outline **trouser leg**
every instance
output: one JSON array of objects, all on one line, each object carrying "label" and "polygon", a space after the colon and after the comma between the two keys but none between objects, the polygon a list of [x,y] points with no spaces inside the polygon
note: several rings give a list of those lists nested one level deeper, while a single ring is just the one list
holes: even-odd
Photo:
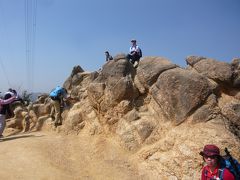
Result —
[{"label": "trouser leg", "polygon": [[6,124],[5,119],[5,115],[1,115],[0,113],[0,136],[1,136],[5,128]]},{"label": "trouser leg", "polygon": [[53,121],[55,117],[54,118],[55,112],[54,100],[51,100],[51,109],[50,116],[52,119]]},{"label": "trouser leg", "polygon": [[57,100],[52,100],[53,105],[55,114],[55,125],[58,125],[56,124],[61,123],[61,115],[60,106],[60,102]]},{"label": "trouser leg", "polygon": [[29,131],[30,127],[30,117],[31,116],[27,115],[26,116],[23,120],[23,132],[25,132]]},{"label": "trouser leg", "polygon": [[127,54],[126,59],[131,62],[130,60],[132,59],[132,56],[129,54]]}]

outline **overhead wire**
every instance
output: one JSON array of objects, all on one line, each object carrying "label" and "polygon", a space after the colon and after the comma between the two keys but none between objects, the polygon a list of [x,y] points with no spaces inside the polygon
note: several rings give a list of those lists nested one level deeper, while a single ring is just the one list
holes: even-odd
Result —
[{"label": "overhead wire", "polygon": [[29,91],[32,91],[34,86],[34,66],[35,52],[35,48],[36,30],[36,25],[37,7],[37,0],[25,0],[25,34],[26,52],[26,66],[27,76],[27,80]]},{"label": "overhead wire", "polygon": [[[3,75],[4,75],[9,87],[11,87],[11,83],[10,83],[8,75],[6,69],[4,65],[2,56],[0,54],[0,61],[1,67],[3,71]],[[2,18],[2,20],[6,19],[3,17],[3,10],[1,5],[0,3],[0,14]],[[2,25],[1,27],[5,28],[3,27],[5,27],[5,23],[2,21],[0,21]],[[5,35],[4,37],[6,37]],[[0,2],[1,3],[1,0]]]},{"label": "overhead wire", "polygon": [[4,64],[3,64],[1,56],[0,57],[0,61],[1,67],[5,76],[6,79],[9,87],[11,87],[11,85],[6,71]]},{"label": "overhead wire", "polygon": [[30,62],[32,62],[31,66],[32,74],[31,72],[32,76],[31,76],[32,78],[31,83],[32,81],[32,88],[34,85],[34,71],[35,67],[34,69],[35,65],[35,55],[36,39],[36,26],[37,20],[36,22],[37,18],[36,19],[37,15],[37,0],[34,0],[33,7],[33,14],[32,18],[33,17],[32,21],[33,25],[32,23],[33,27],[32,36],[32,58],[31,56],[32,61]]}]

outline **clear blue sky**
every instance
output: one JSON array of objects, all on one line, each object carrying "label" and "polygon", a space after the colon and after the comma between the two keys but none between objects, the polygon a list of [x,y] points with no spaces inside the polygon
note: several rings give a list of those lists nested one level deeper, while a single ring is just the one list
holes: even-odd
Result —
[{"label": "clear blue sky", "polygon": [[[227,62],[231,62],[232,58],[240,56],[240,0],[37,0],[36,11],[31,12],[26,10],[26,4],[34,0],[0,0],[0,74],[1,80],[0,91],[4,92],[10,87],[22,90],[32,90],[35,92],[48,92],[57,85],[62,85],[71,72],[72,68],[76,65],[80,65],[85,71],[94,71],[99,69],[105,62],[104,51],[108,50],[113,56],[119,53],[127,53],[130,45],[130,39],[136,38],[138,45],[142,48],[144,56],[162,56],[167,58],[176,64],[185,67],[185,58],[189,55],[195,55],[204,56]],[[26,23],[31,14],[36,16],[36,26]],[[30,47],[30,51],[34,58],[27,59],[26,56],[30,54],[26,44]],[[36,27],[35,32],[28,29]]]}]

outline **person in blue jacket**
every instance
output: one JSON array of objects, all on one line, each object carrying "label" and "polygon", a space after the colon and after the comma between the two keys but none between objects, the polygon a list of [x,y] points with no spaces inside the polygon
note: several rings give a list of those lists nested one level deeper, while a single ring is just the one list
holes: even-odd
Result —
[{"label": "person in blue jacket", "polygon": [[[50,115],[54,121],[55,128],[56,127],[62,124],[61,111],[61,107],[64,106],[64,99],[65,101],[68,97],[68,94],[66,89],[62,87],[58,86],[56,88],[51,91],[49,95],[51,99],[52,108],[51,111]],[[54,114],[55,112],[55,116]]]}]

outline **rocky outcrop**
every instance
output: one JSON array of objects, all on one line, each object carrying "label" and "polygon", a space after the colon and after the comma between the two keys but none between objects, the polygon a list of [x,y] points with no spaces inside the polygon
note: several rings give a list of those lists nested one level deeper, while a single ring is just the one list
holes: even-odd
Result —
[{"label": "rocky outcrop", "polygon": [[189,56],[186,60],[188,67],[182,68],[174,64],[168,59],[161,57],[143,57],[136,69],[126,60],[124,54],[120,54],[104,64],[101,70],[97,72],[86,72],[79,66],[74,67],[72,72],[63,85],[75,100],[69,102],[67,107],[62,114],[64,120],[63,125],[53,129],[50,118],[48,117],[47,104],[38,104],[33,107],[38,120],[42,126],[66,134],[79,134],[83,133],[92,136],[105,135],[104,138],[111,137],[125,149],[132,153],[132,159],[136,160],[140,176],[146,179],[199,179],[202,160],[198,153],[206,143],[215,143],[222,149],[226,146],[238,160],[240,157],[239,151],[240,145],[240,123],[239,59],[234,59],[231,64],[200,56]]},{"label": "rocky outcrop", "polygon": [[151,91],[152,96],[158,104],[164,114],[168,120],[173,121],[176,125],[182,122],[196,110],[199,106],[203,104],[211,92],[208,82],[206,78],[193,71],[188,71],[180,68],[176,68],[167,71],[163,73],[159,76],[158,80],[152,88]]},{"label": "rocky outcrop", "polygon": [[93,107],[99,111],[99,112],[104,113],[115,106],[123,100],[127,100],[131,102],[138,96],[138,92],[134,84],[133,78],[135,75],[136,71],[132,65],[125,59],[125,56],[116,59],[112,61],[108,61],[103,67],[97,78],[91,83],[89,85],[87,89],[89,99]]},{"label": "rocky outcrop", "polygon": [[239,88],[240,86],[240,58],[235,58],[232,60],[231,67],[232,65],[233,74],[232,79],[233,83],[233,87],[235,87]]},{"label": "rocky outcrop", "polygon": [[223,62],[219,62],[215,60],[211,59],[205,59],[194,65],[194,67],[198,72],[204,76],[208,77],[208,78],[213,80],[219,83],[221,83],[230,84],[231,82],[232,73],[231,69],[231,65]]},{"label": "rocky outcrop", "polygon": [[157,57],[145,57],[144,59],[140,61],[139,66],[137,69],[137,73],[136,78],[138,78],[139,81],[146,90],[144,92],[150,88],[157,80],[160,74],[167,70],[168,70],[178,67],[165,58]]}]

